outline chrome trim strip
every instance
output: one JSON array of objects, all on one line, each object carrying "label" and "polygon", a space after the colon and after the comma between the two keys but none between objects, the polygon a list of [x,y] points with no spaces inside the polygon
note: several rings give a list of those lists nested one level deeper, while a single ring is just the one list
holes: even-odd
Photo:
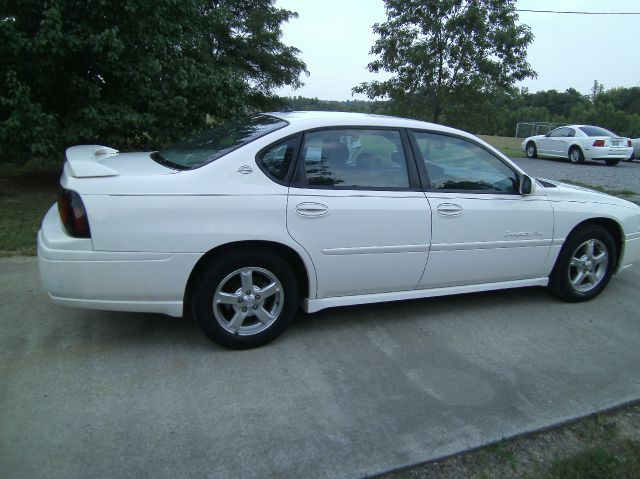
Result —
[{"label": "chrome trim strip", "polygon": [[552,239],[547,239],[545,240],[528,240],[481,242],[466,243],[436,244],[431,244],[431,251],[451,251],[470,250],[487,249],[510,248],[535,247],[547,247],[552,245]]},{"label": "chrome trim strip", "polygon": [[419,244],[417,245],[380,246],[355,247],[337,248],[327,248],[322,250],[322,253],[326,255],[343,255],[366,254],[406,253],[420,253],[429,251],[429,244]]}]

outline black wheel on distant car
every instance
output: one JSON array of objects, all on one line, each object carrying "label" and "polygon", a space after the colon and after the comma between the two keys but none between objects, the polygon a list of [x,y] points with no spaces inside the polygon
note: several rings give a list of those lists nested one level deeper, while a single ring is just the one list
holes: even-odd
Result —
[{"label": "black wheel on distant car", "polygon": [[527,157],[532,159],[537,158],[537,149],[535,143],[531,141],[527,143],[526,148],[526,155]]},{"label": "black wheel on distant car", "polygon": [[612,166],[618,165],[617,164],[621,161],[618,159],[606,159],[605,161],[607,165]]},{"label": "black wheel on distant car", "polygon": [[599,295],[609,282],[617,261],[617,252],[614,240],[609,232],[600,225],[586,225],[572,232],[562,248],[550,277],[549,288],[557,296],[567,301],[576,302],[589,300]]},{"label": "black wheel on distant car", "polygon": [[569,159],[572,163],[576,164],[585,162],[584,161],[584,157],[583,153],[579,147],[575,146],[573,146],[569,151]]},{"label": "black wheel on distant car", "polygon": [[207,337],[218,344],[231,349],[243,349],[261,346],[271,341],[281,334],[294,318],[298,310],[299,300],[299,290],[294,271],[281,257],[270,251],[247,250],[227,253],[222,257],[214,258],[197,281],[192,296],[192,310],[196,321]]}]

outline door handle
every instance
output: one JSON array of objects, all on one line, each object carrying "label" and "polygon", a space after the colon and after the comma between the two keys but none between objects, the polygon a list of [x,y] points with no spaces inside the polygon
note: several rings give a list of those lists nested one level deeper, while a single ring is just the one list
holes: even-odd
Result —
[{"label": "door handle", "polygon": [[326,205],[319,203],[304,202],[306,203],[301,203],[296,206],[296,211],[298,215],[308,217],[318,217],[326,215],[330,209]]},{"label": "door handle", "polygon": [[460,216],[463,212],[462,206],[456,204],[448,203],[442,203],[437,206],[437,213],[442,216]]}]

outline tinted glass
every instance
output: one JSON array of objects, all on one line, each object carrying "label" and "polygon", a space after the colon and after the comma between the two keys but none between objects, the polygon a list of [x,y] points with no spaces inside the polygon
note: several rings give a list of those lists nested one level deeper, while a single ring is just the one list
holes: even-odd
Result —
[{"label": "tinted glass", "polygon": [[416,141],[424,162],[432,189],[441,190],[457,190],[489,192],[518,192],[518,176],[513,170],[499,159],[487,151],[473,143],[460,138],[424,132],[414,132]]},{"label": "tinted glass", "polygon": [[549,136],[552,137],[564,137],[569,136],[568,133],[570,132],[570,128],[562,127],[552,131]]},{"label": "tinted glass", "polygon": [[234,150],[253,141],[258,138],[286,126],[288,123],[278,118],[266,115],[259,115],[251,117],[235,120],[211,128],[196,137],[179,143],[169,148],[153,153],[152,158],[160,163],[179,169],[190,169],[197,168],[217,159]]},{"label": "tinted glass", "polygon": [[603,128],[591,126],[583,126],[578,128],[589,137],[605,136],[614,137],[619,136],[614,133]]},{"label": "tinted glass", "polygon": [[387,130],[346,129],[344,130],[326,130],[306,134],[302,152],[304,164],[304,177],[300,182],[308,185],[365,188],[409,188],[409,180],[406,165],[406,160],[399,131]]},{"label": "tinted glass", "polygon": [[298,136],[270,147],[262,152],[257,159],[258,163],[262,165],[266,171],[276,179],[284,181],[286,178],[291,164],[293,160],[298,142]]}]

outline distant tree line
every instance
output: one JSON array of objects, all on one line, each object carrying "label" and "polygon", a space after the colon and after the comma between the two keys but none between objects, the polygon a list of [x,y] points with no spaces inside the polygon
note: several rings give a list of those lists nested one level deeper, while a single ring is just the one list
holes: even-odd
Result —
[{"label": "distant tree line", "polygon": [[[588,124],[598,125],[611,130],[622,136],[640,137],[640,87],[603,89],[600,83],[595,82],[596,87],[589,95],[583,94],[571,87],[564,92],[553,90],[530,92],[526,89],[515,89],[497,94],[477,95],[475,103],[463,107],[456,105],[455,98],[448,98],[447,114],[440,116],[440,123],[480,134],[507,136],[515,136],[517,122],[542,122]],[[419,110],[406,111],[402,103],[398,104],[390,100],[382,101],[351,100],[347,101],[326,101],[315,98],[306,98],[298,96],[282,99],[288,108],[296,110],[328,110],[405,116],[428,121],[431,119],[428,111],[421,115]]]}]

